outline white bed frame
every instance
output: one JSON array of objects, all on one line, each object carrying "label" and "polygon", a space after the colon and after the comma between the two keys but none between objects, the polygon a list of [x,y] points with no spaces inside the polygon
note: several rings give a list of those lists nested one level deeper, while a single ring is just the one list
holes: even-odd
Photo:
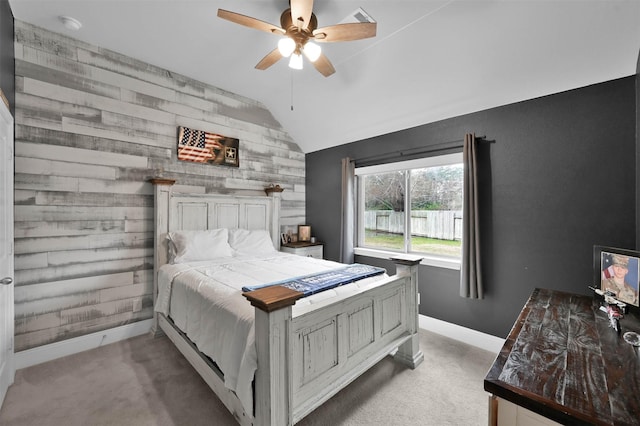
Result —
[{"label": "white bed frame", "polygon": [[[297,308],[294,303],[301,295],[297,292],[278,286],[243,294],[255,308],[255,334],[258,363],[254,385],[254,412],[246,412],[235,393],[225,388],[222,373],[209,359],[198,351],[193,343],[162,314],[155,315],[152,331],[155,335],[165,333],[204,379],[241,425],[293,425],[386,356],[395,351],[394,358],[413,369],[423,361],[423,355],[419,348],[418,325],[418,311],[417,258],[396,259],[397,274],[346,298]],[[157,296],[157,270],[169,260],[165,234],[171,231],[185,229],[198,230],[222,228],[269,229],[276,249],[280,247],[280,192],[265,190],[269,196],[260,195],[254,191],[252,195],[182,194],[172,191],[173,180],[152,179],[155,189],[155,230],[154,301]]]}]

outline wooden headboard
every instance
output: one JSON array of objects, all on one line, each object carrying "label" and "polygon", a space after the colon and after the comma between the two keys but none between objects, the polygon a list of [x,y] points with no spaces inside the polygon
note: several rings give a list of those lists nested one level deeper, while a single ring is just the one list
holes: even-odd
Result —
[{"label": "wooden headboard", "polygon": [[154,218],[155,230],[155,269],[168,262],[168,247],[166,237],[168,232],[180,230],[204,230],[221,228],[236,229],[265,229],[269,231],[276,249],[280,248],[280,227],[279,223],[280,207],[280,192],[271,192],[269,196],[259,195],[235,195],[188,193],[177,193],[172,190],[173,180],[155,179],[151,181],[155,186]]},{"label": "wooden headboard", "polygon": [[255,195],[183,193],[173,192],[172,187],[175,181],[167,179],[151,179],[155,187],[154,216],[154,304],[157,297],[157,274],[160,267],[168,262],[168,242],[166,237],[168,232],[180,230],[202,230],[222,228],[237,229],[264,229],[269,230],[275,249],[280,250],[280,192],[270,192],[268,196],[264,195]]}]

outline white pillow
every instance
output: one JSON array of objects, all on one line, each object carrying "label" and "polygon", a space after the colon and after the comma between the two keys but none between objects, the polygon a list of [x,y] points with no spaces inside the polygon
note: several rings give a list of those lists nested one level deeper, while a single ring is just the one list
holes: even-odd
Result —
[{"label": "white pillow", "polygon": [[228,243],[228,229],[213,229],[215,230],[193,231],[180,231],[170,232],[168,235],[170,242],[174,246],[175,254],[172,263],[184,263],[192,261],[212,260],[216,258],[233,256],[233,252]]},{"label": "white pillow", "polygon": [[229,229],[229,243],[232,249],[238,253],[251,255],[266,254],[276,252],[270,235],[267,230]]}]

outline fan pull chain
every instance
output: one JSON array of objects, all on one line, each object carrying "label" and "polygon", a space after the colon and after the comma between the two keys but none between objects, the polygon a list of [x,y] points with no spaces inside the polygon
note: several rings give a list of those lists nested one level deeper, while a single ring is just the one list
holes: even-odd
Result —
[{"label": "fan pull chain", "polygon": [[293,103],[294,93],[294,82],[293,75],[294,71],[292,70],[290,71],[291,81],[291,94],[290,107],[292,112],[294,109]]}]

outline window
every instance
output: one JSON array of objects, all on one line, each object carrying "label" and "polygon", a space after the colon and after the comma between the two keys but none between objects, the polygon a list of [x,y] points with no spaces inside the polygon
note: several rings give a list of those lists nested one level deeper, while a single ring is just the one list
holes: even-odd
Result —
[{"label": "window", "polygon": [[358,207],[357,254],[370,255],[394,253],[403,253],[424,254],[428,264],[458,268],[461,255],[462,224],[463,180],[462,153],[458,153],[416,160],[366,167],[355,168],[358,179]]}]

